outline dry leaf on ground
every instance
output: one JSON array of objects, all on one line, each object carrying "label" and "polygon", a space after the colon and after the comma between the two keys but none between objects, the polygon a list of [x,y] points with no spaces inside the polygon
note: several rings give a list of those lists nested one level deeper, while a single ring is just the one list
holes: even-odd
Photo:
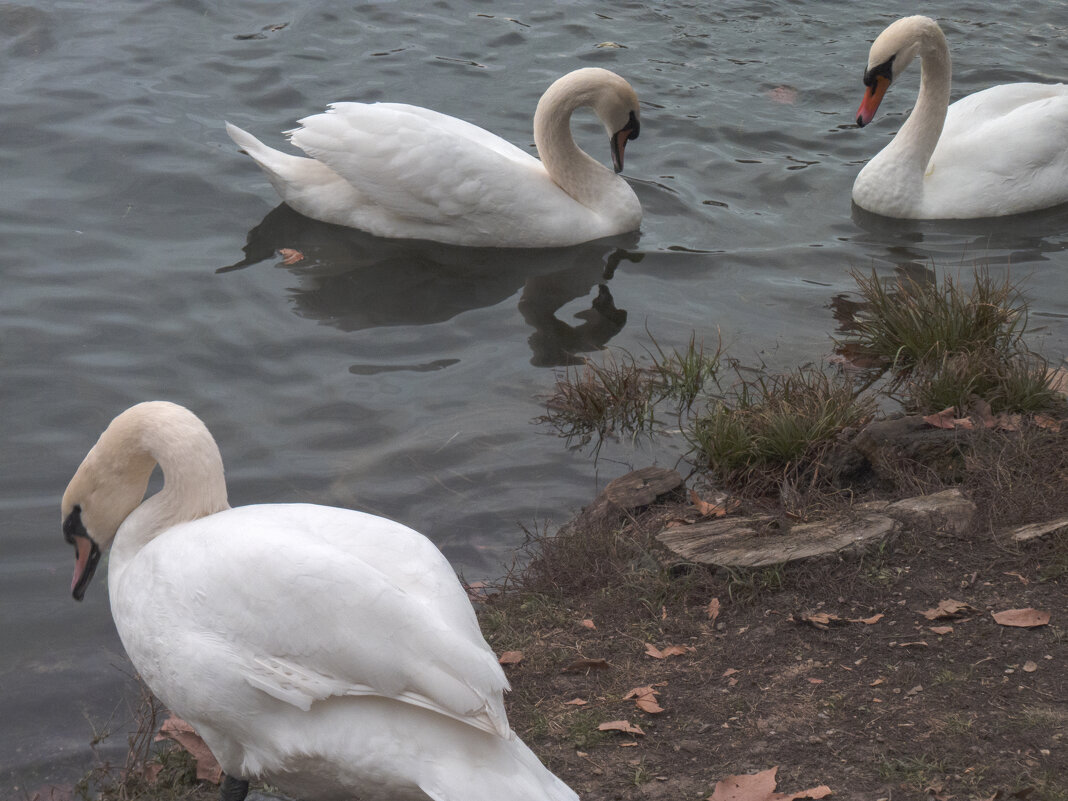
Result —
[{"label": "dry leaf on ground", "polygon": [[524,656],[523,652],[519,651],[505,651],[500,656],[498,660],[501,665],[509,665],[518,664],[523,660]]},{"label": "dry leaf on ground", "polygon": [[584,619],[580,621],[580,625],[588,629],[592,630],[596,630],[596,625],[592,619]]},{"label": "dry leaf on ground", "polygon": [[939,635],[945,635],[953,632],[953,626],[933,626],[928,628],[929,630]]},{"label": "dry leaf on ground", "polygon": [[292,265],[304,259],[304,254],[298,250],[287,248],[283,248],[278,251],[279,255],[283,257],[282,263],[285,265]]},{"label": "dry leaf on ground", "polygon": [[996,623],[1004,626],[1030,628],[1049,624],[1051,613],[1030,608],[1012,609],[991,613]]},{"label": "dry leaf on ground", "polygon": [[825,785],[794,793],[775,793],[777,767],[754,774],[730,776],[718,782],[712,795],[706,801],[803,801],[803,799],[824,799],[832,794],[830,788]]},{"label": "dry leaf on ground", "polygon": [[223,772],[211,751],[190,724],[172,714],[163,723],[155,739],[158,741],[164,739],[170,739],[176,742],[193,757],[196,767],[197,779],[219,784],[222,779]]},{"label": "dry leaf on ground", "polygon": [[949,407],[937,413],[925,416],[922,419],[930,425],[938,428],[949,429],[955,428],[956,412],[955,407]]},{"label": "dry leaf on ground", "polygon": [[952,618],[959,617],[969,613],[977,612],[978,610],[966,603],[950,599],[939,601],[939,604],[935,607],[921,612],[921,614],[929,620]]},{"label": "dry leaf on ground", "polygon": [[640,735],[644,736],[644,732],[638,725],[633,725],[627,720],[618,720],[599,724],[598,730],[603,731],[616,731]]},{"label": "dry leaf on ground", "polygon": [[775,791],[777,766],[752,775],[731,775],[717,783],[713,793],[706,801],[765,801]]},{"label": "dry leaf on ground", "polygon": [[565,705],[585,706],[589,703],[583,699],[579,698],[576,698],[569,701],[565,702]]},{"label": "dry leaf on ground", "polygon": [[1058,434],[1061,429],[1061,422],[1047,415],[1041,414],[1036,414],[1033,419],[1035,424],[1040,427]]},{"label": "dry leaf on ground", "polygon": [[1023,667],[1023,671],[1028,673],[1035,672],[1038,668],[1037,663],[1031,660],[1029,660],[1024,663]]},{"label": "dry leaf on ground", "polygon": [[719,517],[726,515],[726,509],[722,506],[704,501],[700,497],[695,490],[691,489],[690,494],[690,499],[696,509],[703,516]]},{"label": "dry leaf on ground", "polygon": [[663,649],[659,649],[650,643],[646,643],[645,653],[650,656],[657,659],[663,659],[672,656],[685,654],[695,649],[688,646],[674,645],[667,646]]},{"label": "dry leaf on ground", "polygon": [[635,687],[623,696],[624,700],[634,699],[637,706],[641,710],[651,714],[657,714],[665,710],[658,704],[656,697],[657,691],[651,686],[647,685],[645,686]]},{"label": "dry leaf on ground", "polygon": [[712,598],[707,607],[707,613],[710,620],[714,621],[719,617],[721,606],[718,598]]},{"label": "dry leaf on ground", "polygon": [[602,658],[596,658],[592,659],[586,658],[581,658],[574,661],[562,669],[562,672],[586,672],[592,670],[605,670],[609,668],[608,662]]}]

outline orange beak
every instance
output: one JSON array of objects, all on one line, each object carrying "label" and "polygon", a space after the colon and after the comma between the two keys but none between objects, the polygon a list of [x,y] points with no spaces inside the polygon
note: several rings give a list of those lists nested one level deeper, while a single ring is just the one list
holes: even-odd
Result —
[{"label": "orange beak", "polygon": [[874,76],[873,81],[868,88],[858,109],[856,119],[858,127],[863,127],[871,122],[890,84],[890,79],[882,75]]}]

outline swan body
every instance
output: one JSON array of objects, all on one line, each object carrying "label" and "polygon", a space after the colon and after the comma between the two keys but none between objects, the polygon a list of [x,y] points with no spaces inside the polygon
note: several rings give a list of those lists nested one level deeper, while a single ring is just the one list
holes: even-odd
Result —
[{"label": "swan body", "polygon": [[1019,83],[999,85],[968,96],[949,106],[951,65],[947,42],[937,23],[927,17],[915,16],[896,20],[873,42],[864,81],[867,88],[857,116],[858,126],[869,124],[888,87],[918,55],[921,61],[921,81],[916,107],[890,143],[859,172],[851,192],[855,204],[869,211],[891,217],[918,219],[959,219],[1002,216],[1041,209],[1068,202],[1068,84]]},{"label": "swan body", "polygon": [[[113,619],[132,663],[155,694],[199,732],[229,777],[259,778],[301,798],[421,801],[577,801],[577,795],[547,769],[509,728],[502,700],[508,681],[481,633],[474,612],[448,561],[426,537],[393,521],[354,511],[307,504],[274,504],[229,508],[218,447],[202,422],[185,408],[163,401],[134,405],[112,421],[78,469],[63,497],[64,534],[77,550],[73,595],[81,599],[101,553],[111,546],[108,580]],[[142,501],[148,478],[157,462],[165,475],[163,490]]]},{"label": "swan body", "polygon": [[[261,167],[282,199],[305,216],[363,230],[382,237],[423,239],[468,246],[525,247],[566,246],[638,229],[642,215],[640,203],[627,182],[616,173],[622,169],[625,143],[639,135],[639,111],[636,93],[622,77],[601,68],[585,68],[569,73],[552,84],[539,101],[534,118],[534,138],[541,161],[490,132],[462,120],[419,107],[395,103],[334,103],[327,112],[300,119],[300,127],[287,133],[292,143],[308,155],[301,158],[272,149],[238,127],[226,122],[228,135]],[[591,106],[609,133],[615,173],[583,152],[574,141],[569,126],[574,109]]]}]

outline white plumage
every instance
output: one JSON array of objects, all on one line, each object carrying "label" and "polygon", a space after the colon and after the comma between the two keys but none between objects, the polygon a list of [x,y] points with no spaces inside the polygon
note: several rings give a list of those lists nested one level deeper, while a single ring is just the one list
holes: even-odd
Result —
[{"label": "white plumage", "polygon": [[951,70],[948,46],[939,25],[927,17],[915,16],[894,21],[873,43],[865,76],[866,93],[857,115],[858,126],[869,124],[887,88],[918,54],[921,60],[921,86],[913,112],[889,144],[864,167],[856,178],[852,194],[855,203],[866,210],[891,217],[921,219],[957,219],[1002,216],[1041,209],[1068,202],[1068,84],[1009,83],[978,92],[949,105]]},{"label": "white plumage", "polygon": [[[73,594],[80,599],[100,553],[111,545],[108,582],[115,625],[133,664],[158,698],[198,730],[229,776],[262,779],[297,797],[321,799],[472,801],[576,801],[577,795],[546,769],[509,728],[502,700],[508,681],[482,634],[465,593],[444,556],[422,535],[393,521],[350,510],[306,504],[275,504],[228,508],[219,450],[205,426],[188,410],[168,402],[135,405],[112,421],[73,478],[63,498],[64,532],[78,550]],[[164,489],[142,503],[145,485],[156,461],[164,473]]]},{"label": "white plumage", "polygon": [[577,147],[570,132],[570,117],[577,107],[591,106],[606,127],[616,170],[621,169],[625,142],[639,135],[638,99],[627,81],[605,69],[584,68],[561,77],[545,92],[535,113],[534,136],[541,161],[490,132],[462,120],[420,107],[395,103],[334,103],[327,112],[300,119],[300,127],[287,133],[292,143],[307,154],[305,158],[276,151],[234,125],[225,124],[230,137],[261,167],[284,202],[306,216],[392,238],[416,238],[470,246],[541,247],[569,245],[638,229],[641,219],[641,205],[627,182]]}]

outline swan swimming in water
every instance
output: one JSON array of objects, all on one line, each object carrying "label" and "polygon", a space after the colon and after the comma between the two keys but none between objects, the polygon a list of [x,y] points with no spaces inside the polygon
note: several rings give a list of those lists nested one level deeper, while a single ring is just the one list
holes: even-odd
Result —
[{"label": "swan swimming in water", "polygon": [[[626,143],[640,135],[638,96],[624,78],[602,68],[583,68],[558,78],[544,93],[534,114],[534,139],[541,161],[490,132],[467,122],[420,107],[395,103],[334,103],[327,112],[300,119],[300,127],[288,133],[291,142],[309,156],[300,158],[268,147],[248,133],[227,122],[225,128],[236,144],[257,162],[284,201],[305,216],[362,230],[382,237],[424,239],[466,246],[527,247],[565,246],[636,230],[642,219],[641,205],[630,186],[617,173],[622,170]],[[614,172],[580,150],[570,132],[571,114],[580,107],[592,107],[609,135]]]},{"label": "swan swimming in water", "polygon": [[851,195],[858,207],[889,217],[919,219],[958,219],[1002,216],[1041,209],[1068,202],[1068,84],[1006,83],[970,95],[949,106],[951,71],[949,48],[937,22],[921,15],[895,20],[874,40],[864,78],[867,89],[857,113],[858,127],[870,123],[887,90],[917,55],[921,60],[921,83],[915,108],[890,143],[859,172]]},{"label": "swan swimming in water", "polygon": [[[77,552],[71,594],[81,601],[102,553],[110,547],[108,586],[115,625],[132,663],[156,696],[197,730],[227,773],[221,790],[223,801],[242,801],[251,778],[261,779],[296,797],[326,801],[357,798],[366,801],[575,801],[579,797],[541,763],[509,727],[502,700],[509,682],[481,633],[470,602],[446,559],[428,539],[397,522],[351,510],[307,504],[271,504],[229,508],[220,452],[208,429],[191,411],[171,403],[157,401],[137,404],[114,418],[80,465],[62,498],[63,532]],[[164,476],[163,489],[144,500],[148,480],[157,463]]]}]

